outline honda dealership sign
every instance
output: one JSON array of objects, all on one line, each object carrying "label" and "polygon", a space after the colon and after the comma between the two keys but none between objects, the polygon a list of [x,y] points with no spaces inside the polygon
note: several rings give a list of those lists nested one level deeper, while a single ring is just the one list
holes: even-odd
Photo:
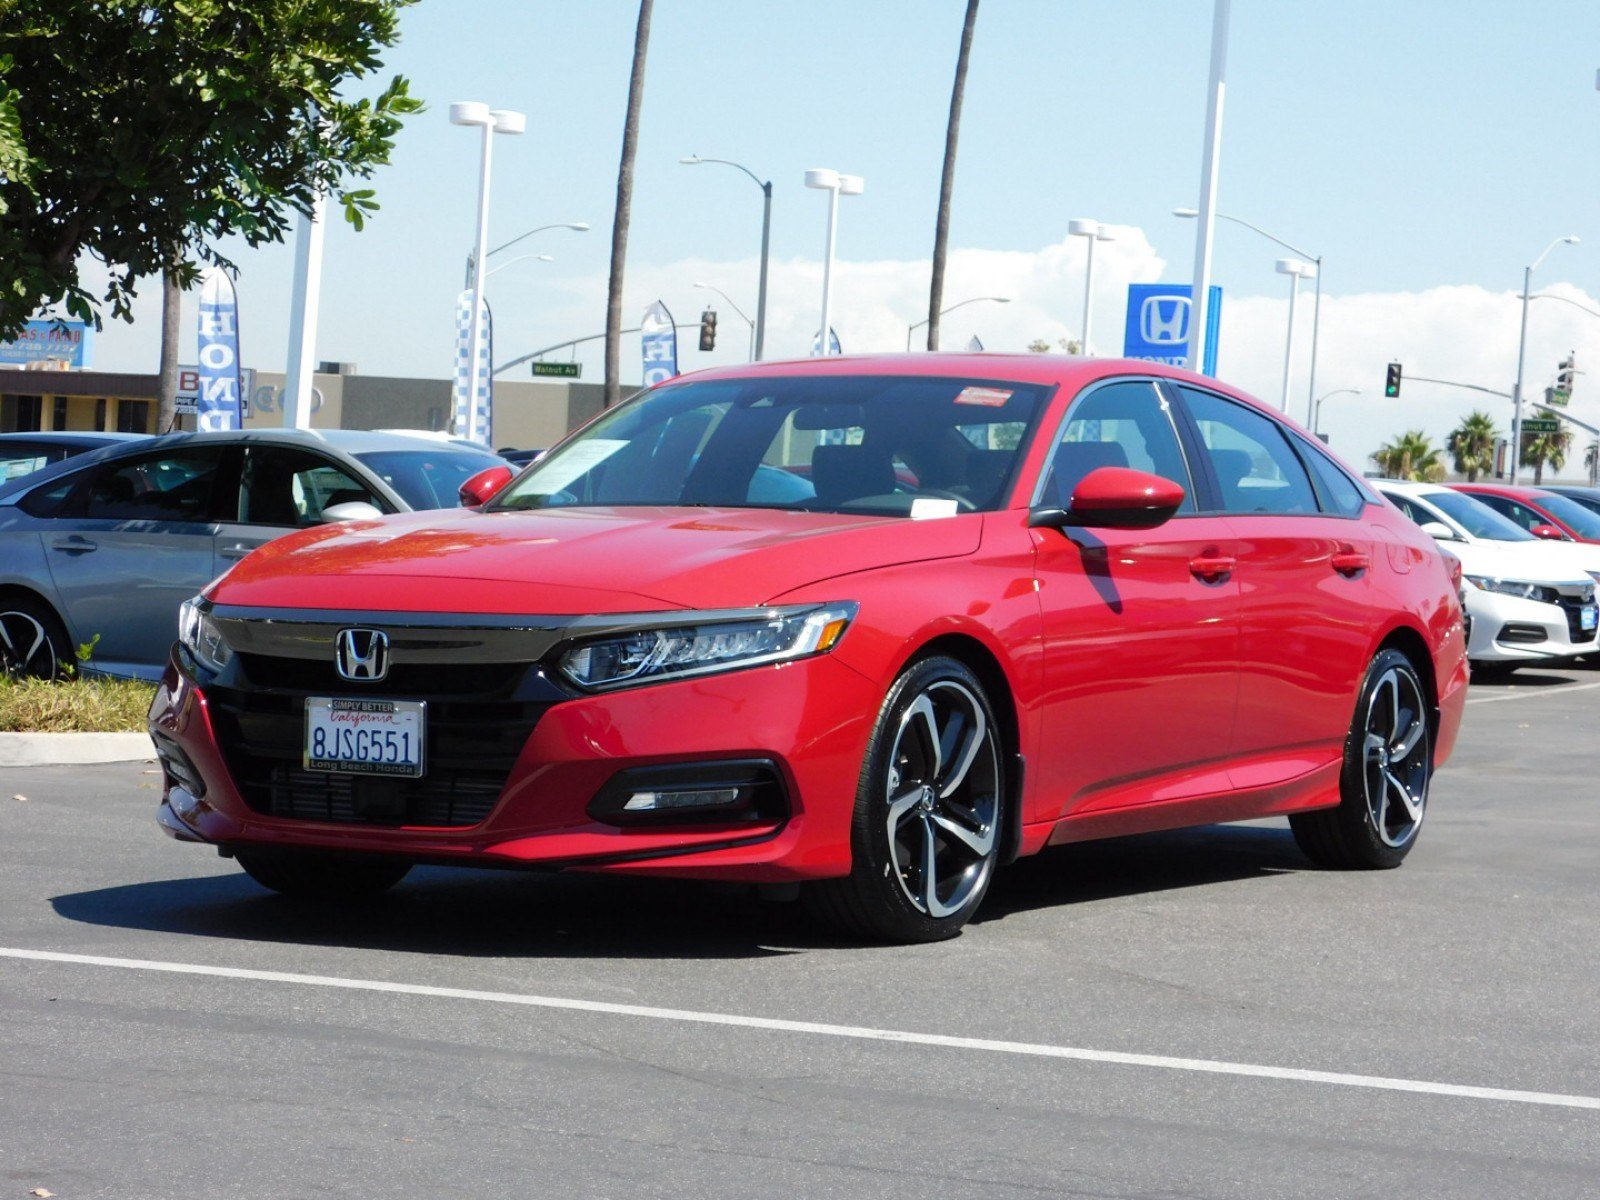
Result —
[{"label": "honda dealership sign", "polygon": [[672,315],[659,299],[648,307],[641,321],[641,345],[643,376],[643,384],[648,387],[675,377],[678,373],[675,324]]},{"label": "honda dealership sign", "polygon": [[237,299],[233,284],[224,271],[210,267],[203,273],[199,299],[197,429],[202,432],[235,430],[241,427],[243,408],[243,384],[239,355]]},{"label": "honda dealership sign", "polygon": [[[1191,332],[1192,286],[1183,284],[1130,284],[1123,354],[1127,357],[1182,366],[1187,360]],[[1214,284],[1209,291],[1203,373],[1215,376],[1222,289]]]}]

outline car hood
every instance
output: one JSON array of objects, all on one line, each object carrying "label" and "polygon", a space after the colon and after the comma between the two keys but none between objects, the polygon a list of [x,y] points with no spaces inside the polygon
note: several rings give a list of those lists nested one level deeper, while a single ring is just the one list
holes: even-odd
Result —
[{"label": "car hood", "polygon": [[760,605],[797,587],[869,569],[971,554],[981,542],[981,514],[922,520],[757,509],[616,507],[485,513],[468,510],[413,513],[304,531],[270,543],[245,558],[207,591],[217,603],[265,607],[554,614],[637,611],[664,608],[734,608]]},{"label": "car hood", "polygon": [[1460,560],[1465,574],[1541,582],[1589,581],[1600,568],[1600,546],[1548,541],[1508,542],[1485,540],[1445,543],[1444,548]]}]

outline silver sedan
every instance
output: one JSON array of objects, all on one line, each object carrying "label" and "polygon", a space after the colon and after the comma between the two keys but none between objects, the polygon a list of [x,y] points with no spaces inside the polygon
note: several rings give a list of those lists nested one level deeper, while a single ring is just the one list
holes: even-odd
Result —
[{"label": "silver sedan", "polygon": [[291,530],[333,521],[457,505],[461,485],[479,471],[508,465],[486,449],[407,434],[348,430],[265,430],[228,433],[178,434],[93,451],[0,486],[0,670],[54,678],[80,647],[92,644],[91,668],[108,674],[157,679],[176,631],[178,606],[251,550]]}]

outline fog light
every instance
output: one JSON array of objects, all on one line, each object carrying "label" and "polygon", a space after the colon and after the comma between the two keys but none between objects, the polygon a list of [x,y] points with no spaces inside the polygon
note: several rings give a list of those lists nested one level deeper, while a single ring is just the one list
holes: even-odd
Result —
[{"label": "fog light", "polygon": [[734,805],[741,800],[741,788],[720,788],[715,789],[670,791],[654,790],[633,792],[623,806],[625,812],[656,812],[674,809],[703,808]]}]

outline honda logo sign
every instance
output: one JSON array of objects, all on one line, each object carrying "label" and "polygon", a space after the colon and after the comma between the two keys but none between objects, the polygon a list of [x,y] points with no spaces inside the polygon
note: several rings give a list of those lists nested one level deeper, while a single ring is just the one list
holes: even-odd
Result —
[{"label": "honda logo sign", "polygon": [[1188,330],[1192,305],[1191,299],[1187,296],[1153,295],[1145,298],[1140,309],[1140,327],[1143,338],[1147,343],[1156,344],[1187,343],[1189,334]]},{"label": "honda logo sign", "polygon": [[[1131,284],[1129,288],[1123,353],[1125,357],[1165,363],[1180,366],[1186,364],[1194,321],[1190,286],[1182,284]],[[1215,375],[1217,338],[1222,297],[1221,287],[1211,286],[1206,315],[1205,360],[1202,369],[1205,374]]]},{"label": "honda logo sign", "polygon": [[341,678],[358,682],[381,681],[386,677],[389,666],[389,642],[385,632],[371,629],[351,628],[340,631],[336,643],[336,671]]}]

